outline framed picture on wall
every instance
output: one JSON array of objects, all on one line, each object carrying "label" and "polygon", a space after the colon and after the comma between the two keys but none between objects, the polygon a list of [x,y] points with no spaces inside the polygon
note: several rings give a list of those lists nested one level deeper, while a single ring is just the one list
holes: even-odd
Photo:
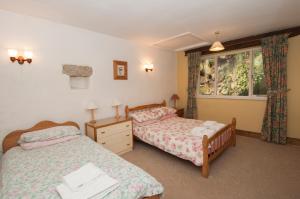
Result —
[{"label": "framed picture on wall", "polygon": [[114,79],[117,80],[127,80],[128,78],[127,62],[126,61],[122,61],[114,60],[113,63],[113,71]]}]

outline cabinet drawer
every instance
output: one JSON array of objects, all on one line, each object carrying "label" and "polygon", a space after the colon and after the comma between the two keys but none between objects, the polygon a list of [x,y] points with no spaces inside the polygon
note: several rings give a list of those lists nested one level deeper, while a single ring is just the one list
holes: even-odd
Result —
[{"label": "cabinet drawer", "polygon": [[126,131],[122,132],[108,136],[100,138],[98,136],[98,139],[97,139],[99,143],[104,144],[108,144],[116,142],[132,142],[132,135],[131,131]]},{"label": "cabinet drawer", "polygon": [[130,130],[130,131],[132,130],[132,126],[131,121],[126,121],[128,122],[125,122],[109,126],[100,128],[97,129],[97,138],[99,139],[104,137],[114,135],[112,134],[117,134],[124,131]]},{"label": "cabinet drawer", "polygon": [[110,150],[115,153],[119,153],[121,152],[132,148],[132,136],[131,131],[124,131],[124,132],[101,138],[100,140],[98,137],[97,141],[98,140],[97,142],[102,145],[106,148]]},{"label": "cabinet drawer", "polygon": [[102,146],[109,150],[113,152],[114,153],[119,154],[119,155],[125,152],[128,152],[132,150],[132,144],[128,143],[116,143],[108,145],[104,145]]}]

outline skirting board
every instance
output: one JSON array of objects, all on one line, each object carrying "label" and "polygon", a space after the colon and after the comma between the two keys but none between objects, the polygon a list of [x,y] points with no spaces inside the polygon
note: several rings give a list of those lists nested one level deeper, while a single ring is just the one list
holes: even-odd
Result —
[{"label": "skirting board", "polygon": [[[246,136],[246,137],[250,137],[254,138],[259,139],[261,138],[261,134],[259,133],[252,132],[243,130],[238,130],[237,128],[236,133],[237,135]],[[295,145],[299,145],[300,147],[300,139],[296,138],[292,138],[288,137],[287,139],[287,143],[290,144]]]}]

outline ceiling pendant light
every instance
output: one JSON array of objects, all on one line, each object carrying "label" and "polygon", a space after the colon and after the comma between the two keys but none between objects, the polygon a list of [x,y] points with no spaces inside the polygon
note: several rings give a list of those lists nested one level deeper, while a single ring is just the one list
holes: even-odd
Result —
[{"label": "ceiling pendant light", "polygon": [[216,40],[212,45],[209,50],[210,51],[215,51],[213,52],[224,50],[225,49],[221,42],[219,40],[218,42],[218,37],[220,33],[221,32],[215,32]]}]

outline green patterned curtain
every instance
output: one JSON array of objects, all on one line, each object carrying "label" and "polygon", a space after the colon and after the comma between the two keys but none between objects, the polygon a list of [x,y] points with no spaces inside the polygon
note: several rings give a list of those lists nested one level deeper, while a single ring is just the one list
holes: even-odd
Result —
[{"label": "green patterned curtain", "polygon": [[263,140],[280,144],[286,144],[287,132],[287,63],[288,41],[288,34],[279,35],[265,38],[261,39],[262,46],[262,50],[264,70],[267,88],[268,89],[267,96],[267,104],[263,122],[262,131],[262,136]]},{"label": "green patterned curtain", "polygon": [[186,117],[189,118],[193,119],[197,119],[197,103],[196,98],[197,80],[199,71],[199,67],[201,59],[201,52],[194,52],[188,54],[188,95],[187,104]]}]

